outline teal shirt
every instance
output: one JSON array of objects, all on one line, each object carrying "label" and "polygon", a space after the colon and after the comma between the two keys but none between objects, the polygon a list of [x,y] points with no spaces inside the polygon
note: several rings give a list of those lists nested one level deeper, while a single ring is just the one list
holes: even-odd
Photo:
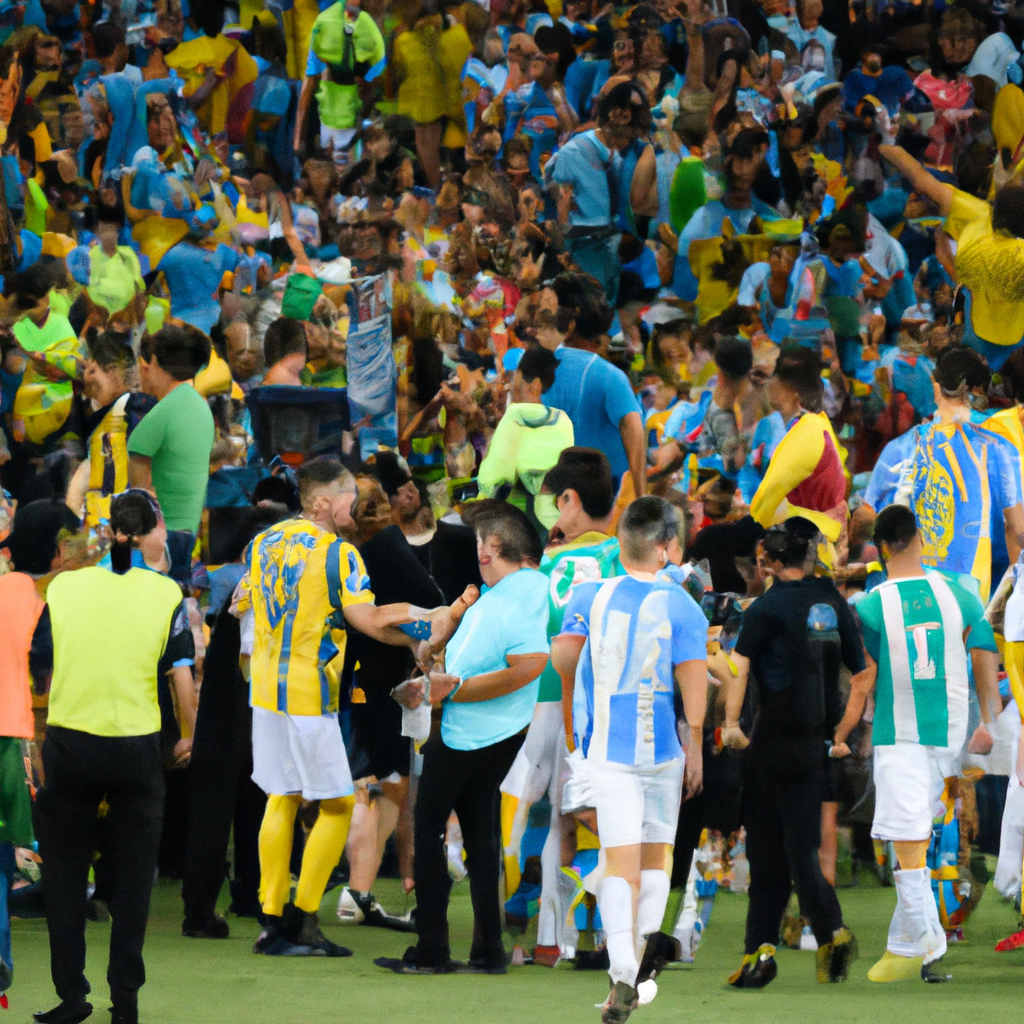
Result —
[{"label": "teal shirt", "polygon": [[[548,637],[553,638],[561,633],[564,614],[571,595],[571,589],[574,583],[596,581],[626,574],[619,559],[619,540],[594,531],[582,535],[570,543],[550,549],[543,557],[539,570],[549,578],[548,595],[549,604]],[[538,702],[560,702],[562,698],[561,679],[549,661],[541,677]]]},{"label": "teal shirt", "polygon": [[[505,577],[492,588],[483,588],[481,596],[467,611],[446,649],[446,671],[463,679],[507,669],[509,655],[547,654],[548,579],[536,569],[523,568]],[[446,746],[459,750],[474,750],[493,745],[526,729],[532,719],[540,683],[535,680],[517,691],[485,701],[457,703],[448,698],[443,705],[441,735]]]}]

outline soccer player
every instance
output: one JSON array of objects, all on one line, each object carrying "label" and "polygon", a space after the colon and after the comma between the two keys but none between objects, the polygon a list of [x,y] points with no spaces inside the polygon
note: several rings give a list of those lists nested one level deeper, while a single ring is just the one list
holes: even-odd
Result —
[{"label": "soccer player", "polygon": [[[622,575],[618,539],[608,533],[615,495],[608,457],[595,448],[570,447],[562,451],[556,465],[545,475],[541,498],[554,504],[558,517],[551,530],[559,539],[545,551],[539,570],[550,578],[548,636],[558,636],[574,584]],[[573,835],[577,823],[571,814],[564,823],[560,812],[566,728],[562,710],[562,687],[558,674],[549,662],[542,675],[534,717],[519,756],[530,762],[513,829],[513,849],[517,849],[531,806],[547,792],[552,808],[549,832],[542,853],[542,888],[534,962],[554,967],[565,951],[564,923],[568,909],[562,896],[566,894],[561,872],[563,839]]]},{"label": "soccer player", "polygon": [[[354,478],[338,461],[319,457],[303,464],[298,475],[302,515],[278,524],[256,537],[244,557],[249,573],[242,583],[239,611],[253,610],[254,634],[251,662],[251,703],[253,707],[253,779],[269,796],[260,835],[261,903],[267,921],[253,951],[270,955],[347,956],[352,952],[327,940],[319,926],[317,912],[328,880],[343,851],[354,806],[354,787],[338,720],[339,675],[345,652],[347,622],[368,636],[389,644],[413,646],[414,641],[396,626],[413,621],[406,603],[376,607],[361,557],[352,545],[338,538],[339,530],[354,525],[350,514],[358,495]],[[294,903],[288,901],[291,886],[290,863],[295,817],[303,800],[320,800],[320,814],[307,840]]]},{"label": "soccer player", "polygon": [[[931,983],[949,980],[933,966],[946,952],[947,942],[931,887],[931,873],[925,862],[935,816],[941,809],[945,780],[958,774],[958,764],[967,734],[969,688],[967,655],[970,651],[980,701],[989,701],[997,690],[994,637],[979,602],[957,583],[922,566],[923,542],[913,512],[904,506],[890,505],[877,516],[873,537],[890,578],[857,604],[869,663],[854,679],[846,711],[835,732],[832,756],[848,755],[847,738],[860,720],[868,694],[875,692],[873,727],[875,806],[872,837],[893,842],[900,869],[894,872],[897,895],[885,956],[869,970],[868,979],[879,983],[918,976]],[[982,752],[992,745],[985,726],[979,726],[967,749]]]},{"label": "soccer player", "polygon": [[[604,581],[584,582],[573,587],[561,632],[552,643],[552,659],[566,689],[573,694],[573,726],[576,745],[582,753],[597,818],[598,835],[606,857],[606,874],[599,889],[598,902],[607,938],[611,992],[602,1009],[602,1024],[624,1022],[637,1005],[638,953],[645,936],[659,930],[670,889],[668,870],[684,779],[688,795],[700,790],[702,777],[702,731],[706,701],[706,619],[695,601],[676,583],[655,579],[668,563],[680,530],[677,510],[663,499],[648,496],[635,500],[625,511],[619,526],[620,558],[627,575]],[[673,681],[681,692],[689,736],[685,751],[677,733]]]},{"label": "soccer player", "polygon": [[743,962],[728,980],[736,988],[762,988],[774,979],[778,970],[774,956],[782,918],[794,887],[818,942],[817,975],[822,983],[844,981],[856,948],[852,935],[843,924],[842,912],[833,887],[825,880],[819,863],[826,740],[840,717],[839,662],[855,673],[863,669],[863,654],[853,612],[830,579],[814,576],[818,545],[823,539],[816,525],[801,516],[770,528],[762,543],[775,583],[745,611],[733,656],[739,675],[726,686],[723,743],[738,750],[748,745],[738,723],[749,675],[756,680],[759,709],[750,740],[744,783],[745,822],[751,881]]}]

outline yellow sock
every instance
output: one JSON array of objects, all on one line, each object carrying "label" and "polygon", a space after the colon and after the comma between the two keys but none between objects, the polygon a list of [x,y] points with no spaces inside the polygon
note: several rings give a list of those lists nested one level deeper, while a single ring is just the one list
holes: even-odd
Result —
[{"label": "yellow sock", "polygon": [[285,904],[288,900],[291,884],[290,863],[296,814],[301,802],[301,797],[297,795],[287,796],[269,795],[259,835],[259,855],[261,872],[260,897],[263,913],[274,916],[281,916]]},{"label": "yellow sock", "polygon": [[923,957],[906,957],[891,953],[887,950],[883,956],[868,972],[868,981],[886,983],[920,978],[920,974],[923,963]]},{"label": "yellow sock", "polygon": [[300,909],[309,913],[317,912],[331,874],[339,862],[344,849],[355,804],[354,796],[321,801],[319,815],[307,839],[296,894],[295,905]]}]

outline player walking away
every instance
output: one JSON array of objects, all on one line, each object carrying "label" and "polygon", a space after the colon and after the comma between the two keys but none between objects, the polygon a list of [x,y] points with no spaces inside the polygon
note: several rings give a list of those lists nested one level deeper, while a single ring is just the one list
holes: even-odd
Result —
[{"label": "player walking away", "polygon": [[737,723],[751,672],[757,685],[759,711],[751,736],[744,783],[744,804],[751,886],[742,966],[727,979],[736,988],[763,988],[778,974],[774,955],[782,918],[795,885],[802,915],[810,921],[817,943],[817,977],[822,983],[844,981],[856,949],[852,933],[845,927],[835,890],[823,877],[818,856],[827,739],[840,717],[839,673],[841,661],[854,673],[864,669],[863,654],[854,614],[830,579],[814,577],[817,549],[822,537],[814,523],[798,516],[770,529],[764,539],[766,557],[776,582],[745,611],[733,658],[739,672],[733,683],[726,683],[724,744],[741,749],[748,744]]},{"label": "player walking away", "polygon": [[[664,499],[643,496],[627,508],[619,525],[620,558],[627,575],[604,581],[578,583],[573,589],[559,636],[552,643],[552,657],[565,689],[573,695],[574,740],[582,755],[596,813],[598,835],[606,856],[606,872],[597,896],[607,938],[611,992],[602,1009],[602,1024],[621,1024],[638,1004],[636,983],[644,937],[659,930],[671,885],[668,872],[684,779],[689,795],[700,790],[702,777],[702,732],[706,701],[707,660],[706,649],[707,621],[697,604],[678,584],[655,577],[666,565],[679,534],[678,512]],[[673,679],[681,692],[689,735],[685,752],[677,733]]]},{"label": "player walking away", "polygon": [[[854,678],[846,712],[835,732],[832,756],[848,756],[847,737],[860,721],[868,694],[876,692],[873,725],[875,808],[872,837],[893,842],[899,865],[895,878],[898,902],[890,926],[886,954],[869,970],[869,981],[888,982],[919,976],[929,983],[950,979],[935,966],[946,952],[947,942],[931,887],[931,871],[925,864],[935,816],[943,810],[942,796],[946,780],[957,775],[967,732],[969,685],[967,653],[971,655],[980,700],[988,700],[997,687],[994,638],[979,601],[958,584],[922,566],[922,538],[913,513],[903,505],[890,505],[879,514],[873,536],[890,578],[858,603],[868,667]],[[981,751],[991,746],[991,738],[982,724],[967,749]]]}]

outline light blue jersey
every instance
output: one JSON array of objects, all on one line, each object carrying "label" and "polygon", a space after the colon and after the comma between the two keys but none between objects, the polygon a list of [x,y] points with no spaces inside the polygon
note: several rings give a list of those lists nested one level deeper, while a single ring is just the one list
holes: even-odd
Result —
[{"label": "light blue jersey", "polygon": [[601,582],[584,582],[574,586],[563,620],[562,634],[587,637],[577,668],[573,715],[576,743],[587,760],[646,770],[682,757],[683,753],[676,728],[674,667],[683,662],[706,659],[707,620],[697,603],[675,583],[624,576]]}]

